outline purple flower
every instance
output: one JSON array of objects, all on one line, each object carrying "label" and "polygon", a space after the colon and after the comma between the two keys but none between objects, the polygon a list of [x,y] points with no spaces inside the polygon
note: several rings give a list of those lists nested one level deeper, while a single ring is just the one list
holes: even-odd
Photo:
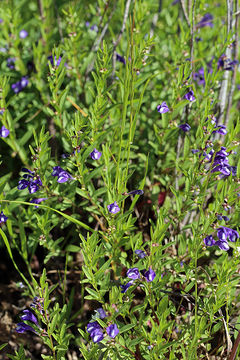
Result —
[{"label": "purple flower", "polygon": [[231,248],[229,246],[227,242],[228,241],[219,241],[221,240],[217,241],[216,240],[215,245],[216,245],[222,250],[227,251]]},{"label": "purple flower", "polygon": [[191,90],[186,94],[184,95],[184,99],[185,99],[191,102],[195,100],[194,92]]},{"label": "purple flower", "polygon": [[4,126],[2,126],[0,130],[0,137],[5,138],[9,135],[10,131]]},{"label": "purple flower", "polygon": [[94,343],[97,343],[103,340],[104,336],[102,330],[100,329],[99,329],[92,331],[90,334],[90,335]]},{"label": "purple flower", "polygon": [[60,166],[56,166],[52,168],[54,169],[53,170],[51,175],[54,176],[59,176],[60,172],[64,171]]},{"label": "purple flower", "polygon": [[[90,29],[96,32],[98,32],[98,26],[95,24],[91,26]],[[88,21],[86,21],[85,24],[86,27],[89,27],[90,26],[90,22]]]},{"label": "purple flower", "polygon": [[24,176],[23,174],[23,179],[19,181],[17,189],[22,190],[28,187],[29,192],[30,194],[34,193],[38,190],[41,185],[42,187],[42,182],[39,176],[33,172],[23,167],[22,172],[25,172]]},{"label": "purple flower", "polygon": [[13,86],[11,86],[13,90],[16,94],[22,91],[28,84],[28,78],[26,77],[22,77],[21,80],[13,84],[11,85]]},{"label": "purple flower", "polygon": [[21,322],[17,324],[16,332],[17,331],[19,333],[23,333],[27,331],[30,331],[36,333],[36,332],[32,327],[28,325],[23,322]]},{"label": "purple flower", "polygon": [[103,308],[99,308],[96,310],[99,315],[99,318],[102,319],[103,319],[107,316],[106,313]]},{"label": "purple flower", "polygon": [[165,101],[163,102],[162,103],[162,104],[157,106],[157,111],[162,114],[170,111]]},{"label": "purple flower", "polygon": [[60,172],[60,173],[57,180],[58,183],[64,183],[71,179],[73,179],[71,175],[66,171],[64,171]]},{"label": "purple flower", "polygon": [[11,69],[15,69],[15,58],[11,58],[11,57],[7,59],[7,67],[9,67]]},{"label": "purple flower", "polygon": [[225,216],[222,216],[222,217],[225,221],[226,222],[230,220],[229,217]]},{"label": "purple flower", "polygon": [[90,29],[96,32],[98,32],[98,26],[95,24],[91,26]]},{"label": "purple flower", "polygon": [[237,231],[230,228],[224,227],[223,226],[217,229],[217,235],[220,241],[227,241],[228,238],[231,242],[235,242],[239,237],[239,235]]},{"label": "purple flower", "polygon": [[[35,198],[37,199],[32,199],[30,202],[30,203],[39,204],[43,201],[47,200],[47,198]],[[35,208],[39,208],[39,206],[35,206]]]},{"label": "purple flower", "polygon": [[24,39],[28,36],[28,32],[26,30],[22,29],[19,33],[19,37],[22,39]]},{"label": "purple flower", "polygon": [[193,149],[190,151],[194,154],[198,153],[200,150],[198,149]]},{"label": "purple flower", "polygon": [[99,152],[96,148],[90,153],[91,158],[94,160],[99,160],[102,154],[103,153]]},{"label": "purple flower", "polygon": [[193,74],[193,78],[196,82],[197,80],[198,85],[201,86],[201,85],[205,86],[204,68],[202,67],[201,67],[198,72],[194,73]]},{"label": "purple flower", "polygon": [[110,337],[114,338],[118,335],[119,331],[119,330],[116,324],[113,324],[109,325],[106,329],[107,333]]},{"label": "purple flower", "polygon": [[207,26],[213,27],[213,21],[212,23],[213,17],[210,13],[206,13],[197,25],[197,28],[201,28]]},{"label": "purple flower", "polygon": [[136,268],[130,268],[127,272],[126,274],[128,278],[132,279],[136,280],[134,279],[138,279],[140,278],[140,274],[138,268],[134,267]]},{"label": "purple flower", "polygon": [[116,60],[124,64],[125,66],[126,62],[125,60],[124,57],[117,53],[116,54]]},{"label": "purple flower", "polygon": [[156,274],[150,267],[148,271],[144,270],[143,275],[146,279],[147,281],[148,282],[152,282],[156,276]]},{"label": "purple flower", "polygon": [[182,124],[178,125],[179,128],[185,132],[188,132],[191,128],[189,124],[185,123],[186,124]]},{"label": "purple flower", "polygon": [[5,216],[3,212],[4,211],[1,211],[0,216],[0,224],[5,223],[7,221],[8,217]]},{"label": "purple flower", "polygon": [[217,69],[220,70],[218,69],[222,69],[224,68],[224,64],[226,59],[226,54],[222,54],[218,60],[217,65]]},{"label": "purple flower", "polygon": [[48,59],[50,62],[52,66],[54,66],[58,67],[60,65],[62,58],[63,57],[59,56],[58,60],[56,56],[55,56],[53,61],[53,57],[51,54],[48,58]]},{"label": "purple flower", "polygon": [[101,327],[97,321],[93,321],[95,322],[91,322],[87,324],[87,332],[91,333],[92,331],[96,330],[101,329]]},{"label": "purple flower", "polygon": [[73,178],[68,172],[64,170],[59,166],[55,166],[54,168],[53,166],[53,171],[51,175],[53,176],[57,176],[58,177],[57,181],[58,183],[62,183],[66,182],[71,179],[73,179]]},{"label": "purple flower", "polygon": [[103,335],[101,327],[98,323],[99,322],[95,321],[87,324],[87,330],[91,337],[94,343],[100,342],[103,338]]},{"label": "purple flower", "polygon": [[125,293],[129,287],[133,285],[134,283],[132,280],[130,281],[125,285],[120,285],[120,286],[122,289],[121,293]]},{"label": "purple flower", "polygon": [[108,211],[113,214],[115,214],[119,212],[120,210],[119,206],[118,206],[116,201],[113,201],[115,202],[109,205],[107,205]]},{"label": "purple flower", "polygon": [[205,245],[207,246],[211,246],[215,245],[216,241],[214,240],[212,235],[210,235],[203,239]]},{"label": "purple flower", "polygon": [[216,125],[214,128],[218,129],[216,130],[215,130],[211,133],[218,133],[224,135],[228,134],[227,133],[226,126],[224,125]]},{"label": "purple flower", "polygon": [[135,250],[135,253],[138,257],[142,259],[146,257],[147,256],[145,252],[142,250]]},{"label": "purple flower", "polygon": [[24,315],[21,316],[21,320],[26,321],[30,321],[34,323],[35,323],[35,325],[39,326],[38,321],[36,317],[30,310],[27,309],[23,311]]}]

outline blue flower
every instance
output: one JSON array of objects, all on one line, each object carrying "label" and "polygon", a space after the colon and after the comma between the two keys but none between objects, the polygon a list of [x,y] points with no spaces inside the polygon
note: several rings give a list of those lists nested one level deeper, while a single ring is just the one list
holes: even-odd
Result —
[{"label": "blue flower", "polygon": [[239,237],[239,235],[237,231],[230,228],[228,228],[223,226],[217,229],[217,235],[220,241],[227,241],[228,238],[231,242],[235,242]]},{"label": "blue flower", "polygon": [[5,138],[9,135],[10,131],[4,126],[2,126],[0,130],[0,137]]},{"label": "blue flower", "polygon": [[29,82],[27,77],[25,76],[26,77],[22,77],[21,80],[11,85],[11,86],[13,90],[16,94],[22,91],[28,84],[28,82]]},{"label": "blue flower", "polygon": [[191,102],[195,100],[194,92],[191,90],[186,94],[184,95],[184,99],[185,99]]},{"label": "blue flower", "polygon": [[136,280],[134,279],[138,279],[140,278],[140,274],[138,268],[136,267],[134,268],[130,268],[127,272],[126,274],[128,278],[132,279]]},{"label": "blue flower", "polygon": [[115,214],[119,212],[120,210],[120,209],[116,201],[113,201],[115,202],[109,205],[107,205],[108,211],[113,214]]},{"label": "blue flower", "polygon": [[149,270],[145,271],[147,270],[143,270],[143,276],[146,278],[147,282],[152,282],[156,276],[156,274],[150,267]]},{"label": "blue flower", "polygon": [[116,54],[116,60],[124,64],[125,66],[126,62],[125,60],[124,57],[117,53]]},{"label": "blue flower", "polygon": [[210,13],[206,13],[202,18],[198,24],[197,25],[196,24],[197,28],[201,28],[206,26],[213,27],[213,21],[212,23],[213,17]]},{"label": "blue flower", "polygon": [[165,101],[161,103],[162,104],[157,106],[157,111],[162,114],[170,111]]},{"label": "blue flower", "polygon": [[25,333],[23,332],[30,331],[36,333],[36,332],[32,327],[28,325],[23,322],[21,322],[17,324],[16,332],[21,333]]},{"label": "blue flower", "polygon": [[211,246],[215,245],[216,241],[214,240],[212,235],[207,236],[204,240],[203,240],[206,246]]},{"label": "blue flower", "polygon": [[106,313],[103,308],[99,308],[96,310],[99,315],[99,318],[102,319],[103,319],[107,316]]},{"label": "blue flower", "polygon": [[118,335],[119,331],[119,330],[116,324],[113,324],[109,325],[106,329],[107,333],[110,337],[114,338]]},{"label": "blue flower", "polygon": [[[30,310],[27,309],[23,311],[24,315],[21,316],[21,320],[26,321],[32,322],[34,324],[38,327],[39,327],[38,321],[36,317]],[[23,323],[25,322],[21,322],[17,324],[17,326],[16,331],[19,333],[23,333],[27,331],[30,331],[36,333],[36,330],[32,327],[30,325]]]},{"label": "blue flower", "polygon": [[60,65],[62,58],[63,57],[59,56],[58,60],[56,56],[55,56],[53,61],[53,57],[51,54],[48,58],[48,59],[50,62],[52,66],[54,66],[58,67]]},{"label": "blue flower", "polygon": [[90,153],[91,158],[94,160],[99,160],[102,154],[103,153],[99,152],[96,148]]},{"label": "blue flower", "polygon": [[24,39],[28,36],[28,32],[26,30],[22,29],[19,33],[19,37],[22,39]]},{"label": "blue flower", "polygon": [[[32,203],[37,204],[37,205],[41,203],[43,201],[47,200],[47,198],[35,198],[37,199],[33,199],[29,202]],[[35,206],[35,208],[39,208],[39,206]]]},{"label": "blue flower", "polygon": [[135,253],[138,257],[142,259],[146,257],[147,256],[145,252],[142,250],[135,250]]},{"label": "blue flower", "polygon": [[182,124],[178,125],[179,128],[185,132],[188,132],[191,128],[189,124],[185,123],[186,124]]},{"label": "blue flower", "polygon": [[24,315],[21,316],[21,320],[26,321],[30,321],[34,323],[35,323],[35,325],[39,326],[38,321],[36,317],[30,310],[27,309],[23,311]]},{"label": "blue flower", "polygon": [[103,338],[104,337],[103,334],[101,326],[99,325],[97,321],[95,321],[87,324],[87,330],[91,337],[94,343],[96,343],[100,342]]},{"label": "blue flower", "polygon": [[128,289],[128,288],[134,284],[134,281],[132,280],[130,281],[125,285],[120,285],[121,289],[122,289],[121,293],[125,293]]},{"label": "blue flower", "polygon": [[68,181],[69,180],[73,179],[73,178],[68,172],[64,170],[59,166],[55,166],[54,168],[53,166],[53,171],[51,175],[53,176],[57,176],[58,177],[57,182],[60,183],[64,183]]},{"label": "blue flower", "polygon": [[28,187],[28,190],[30,194],[34,193],[38,190],[41,185],[42,187],[42,182],[39,176],[33,172],[25,168],[22,169],[22,172],[26,173],[23,175],[23,179],[19,181],[17,189],[22,190]]},{"label": "blue flower", "polygon": [[7,221],[8,217],[4,215],[3,211],[1,211],[0,216],[0,224],[5,223]]}]

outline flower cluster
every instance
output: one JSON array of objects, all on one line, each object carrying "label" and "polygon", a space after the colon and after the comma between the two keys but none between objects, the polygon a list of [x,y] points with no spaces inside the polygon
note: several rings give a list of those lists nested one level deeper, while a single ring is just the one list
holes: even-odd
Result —
[{"label": "flower cluster", "polygon": [[40,328],[38,321],[36,317],[30,310],[27,309],[22,312],[25,314],[20,317],[23,321],[17,324],[17,326],[16,331],[19,333],[23,333],[27,331],[30,331],[36,333],[36,330],[31,326],[25,323],[24,321],[28,321],[35,325],[39,328]]},{"label": "flower cluster", "polygon": [[206,246],[211,246],[215,245],[219,247],[222,250],[228,251],[230,247],[227,241],[228,240],[232,242],[235,242],[239,237],[239,235],[237,231],[230,228],[228,228],[223,226],[217,229],[217,235],[218,239],[219,240],[215,241],[212,235],[207,236],[203,241]]},{"label": "flower cluster", "polygon": [[53,171],[51,175],[55,177],[56,176],[58,177],[57,182],[59,183],[63,183],[68,181],[69,180],[73,179],[73,178],[68,172],[64,170],[59,166],[55,166],[54,168],[53,166]]},{"label": "flower cluster", "polygon": [[[104,336],[102,327],[101,327],[97,321],[95,321],[87,324],[87,331],[90,335],[94,343],[97,343],[103,340]],[[119,332],[119,330],[116,324],[114,323],[112,324],[110,324],[106,329],[107,335],[111,336],[109,337],[115,338]],[[104,319],[106,316],[106,315],[105,311],[101,308],[100,307],[97,311],[100,319]]]},{"label": "flower cluster", "polygon": [[[138,268],[136,267],[129,269],[128,270],[126,274],[129,279],[131,279],[128,283],[124,285],[120,285],[120,286],[122,289],[121,293],[125,293],[130,286],[134,284],[134,280],[137,280],[142,278],[142,277],[148,282],[152,282],[156,276],[156,274],[150,267],[149,270],[143,269],[145,270],[141,270],[141,275]],[[142,259],[144,257],[143,255]]]},{"label": "flower cluster", "polygon": [[16,94],[22,91],[28,84],[28,82],[29,82],[27,77],[25,76],[21,78],[21,80],[15,83],[11,86],[13,90]]},{"label": "flower cluster", "polygon": [[37,190],[38,192],[39,187],[42,186],[42,182],[40,178],[36,173],[25,168],[21,169],[23,170],[21,171],[25,173],[23,176],[23,179],[20,180],[17,188],[20,190],[24,190],[22,189],[28,188],[30,194],[35,193]]},{"label": "flower cluster", "polygon": [[0,129],[0,137],[5,138],[9,135],[10,131],[4,126],[3,125]]},{"label": "flower cluster", "polygon": [[[223,174],[224,176],[228,176],[232,173],[233,177],[234,176],[236,175],[236,169],[238,169],[234,166],[230,166],[228,160],[229,153],[226,151],[226,147],[221,147],[221,150],[217,152],[216,152],[215,156],[213,160],[213,170],[212,168],[211,172],[219,172]],[[213,153],[210,160],[211,162],[212,160]]]}]

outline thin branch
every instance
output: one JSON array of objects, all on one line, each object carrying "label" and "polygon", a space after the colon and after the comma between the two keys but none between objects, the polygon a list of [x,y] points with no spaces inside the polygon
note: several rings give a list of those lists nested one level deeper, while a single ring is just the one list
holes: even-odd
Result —
[{"label": "thin branch", "polygon": [[126,4],[124,14],[122,26],[116,41],[114,42],[113,43],[113,50],[112,65],[113,69],[112,74],[112,78],[114,77],[116,66],[116,48],[120,41],[125,30],[127,18],[128,17],[131,1],[132,0],[128,0]]},{"label": "thin branch", "polygon": [[180,0],[181,5],[183,12],[185,18],[189,27],[191,27],[191,24],[186,10],[184,0]]},{"label": "thin branch", "polygon": [[191,30],[191,36],[190,53],[190,59],[191,75],[191,79],[193,79],[193,71],[194,53],[194,41],[195,23],[195,8],[196,0],[194,0],[194,2],[192,6],[192,13]]},{"label": "thin branch", "polygon": [[227,354],[229,354],[232,348],[232,343],[229,333],[227,325],[221,309],[218,310],[218,311],[220,315],[222,318],[226,334],[227,344]]},{"label": "thin branch", "polygon": [[130,5],[131,4],[131,0],[127,0],[126,6],[125,8],[123,21],[122,26],[117,39],[115,43],[114,44],[114,50],[115,50],[121,39],[124,32],[126,26],[126,22],[128,17]]},{"label": "thin branch", "polygon": [[[238,33],[239,19],[238,14],[239,16],[239,7],[238,0],[235,0],[235,10],[238,15],[236,15],[235,22],[235,40],[233,44],[234,60],[236,62],[233,69],[231,81],[231,87],[229,92],[228,101],[228,105],[226,115],[226,124],[228,123],[232,102],[233,95],[235,88],[236,78],[238,66],[237,61],[238,61],[238,57],[239,49],[238,51],[239,43],[239,37]],[[232,26],[233,28],[233,23]]]},{"label": "thin branch", "polygon": [[240,330],[237,337],[237,338],[235,342],[231,353],[229,357],[229,360],[234,360],[236,356],[239,343],[240,343]]},{"label": "thin branch", "polygon": [[[227,95],[229,80],[229,71],[225,70],[223,76],[222,83],[220,91],[219,99],[220,105],[220,113],[219,118],[218,120],[220,124],[225,121],[224,120],[224,112],[226,107],[227,101]],[[226,0],[227,2],[227,36],[229,35],[231,26],[232,3],[232,0]],[[231,48],[228,46],[226,50],[226,55],[227,59],[231,59]],[[215,139],[220,138],[219,134],[216,134]]]}]

